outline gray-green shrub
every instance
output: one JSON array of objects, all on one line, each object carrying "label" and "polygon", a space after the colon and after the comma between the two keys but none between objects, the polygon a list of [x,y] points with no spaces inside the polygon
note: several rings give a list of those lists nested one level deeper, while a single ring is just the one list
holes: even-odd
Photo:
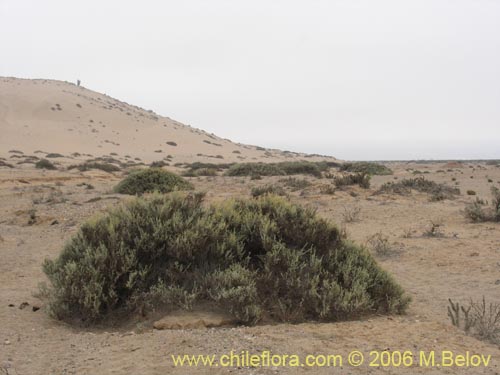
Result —
[{"label": "gray-green shrub", "polygon": [[38,169],[56,170],[57,169],[55,165],[50,161],[46,159],[42,159],[35,163],[35,167]]},{"label": "gray-green shrub", "polygon": [[56,259],[44,261],[43,269],[50,281],[44,292],[48,299],[49,311],[57,318],[72,321],[76,319],[90,323],[99,321],[118,312],[129,314],[161,306],[190,308],[200,302],[210,302],[228,310],[242,323],[253,324],[265,313],[278,320],[299,321],[311,319],[334,320],[369,312],[403,313],[409,304],[409,298],[391,276],[380,268],[367,250],[344,239],[337,227],[317,216],[314,210],[295,205],[278,196],[266,195],[257,199],[230,200],[211,206],[203,205],[201,194],[176,193],[168,195],[155,194],[147,198],[137,198],[96,217],[83,224]]},{"label": "gray-green shrub", "polygon": [[389,175],[394,174],[392,170],[384,165],[372,162],[351,162],[345,163],[340,165],[340,170],[343,171],[369,174],[372,175]]},{"label": "gray-green shrub", "polygon": [[193,188],[192,184],[181,177],[171,172],[158,168],[149,168],[135,171],[132,172],[114,188],[115,192],[122,194],[137,195],[141,195],[145,193],[152,192],[168,193],[177,190],[189,190]]}]

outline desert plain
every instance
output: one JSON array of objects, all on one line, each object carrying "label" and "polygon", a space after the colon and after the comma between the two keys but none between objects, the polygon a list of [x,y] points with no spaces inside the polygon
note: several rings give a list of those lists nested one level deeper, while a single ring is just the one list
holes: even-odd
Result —
[{"label": "desert plain", "polygon": [[[182,174],[188,163],[278,162],[292,160],[343,162],[332,157],[308,155],[234,143],[72,84],[55,81],[0,78],[0,267],[0,373],[17,374],[308,374],[500,374],[500,348],[497,344],[475,337],[452,325],[447,313],[448,299],[464,304],[471,299],[498,302],[500,287],[500,228],[498,222],[472,223],[464,214],[465,207],[477,199],[490,200],[491,186],[500,186],[500,165],[483,161],[388,161],[382,163],[393,171],[392,175],[373,176],[369,189],[353,186],[326,192],[332,181],[326,177],[292,176],[309,182],[299,189],[288,187],[282,176],[263,176],[259,179],[243,176],[232,177],[220,172],[213,176],[186,177],[198,190],[206,192],[206,202],[225,200],[234,197],[251,197],[251,188],[271,184],[283,186],[291,202],[315,208],[319,215],[341,226],[354,241],[367,247],[380,265],[392,275],[412,298],[408,312],[402,315],[371,315],[338,322],[262,323],[252,327],[239,326],[193,329],[158,330],[152,326],[157,316],[140,317],[113,325],[81,327],[54,320],[44,310],[44,301],[36,297],[38,285],[47,280],[41,268],[44,259],[55,258],[83,221],[131,197],[113,193],[113,188],[131,168],[146,167],[154,161],[163,160],[165,169]],[[344,363],[342,367],[175,367],[171,359],[172,354],[225,354],[230,351],[259,353],[267,351],[300,355],[336,353],[347,357],[349,351],[358,350],[367,354],[371,351],[429,351],[492,355],[488,367],[428,367],[415,365],[410,367],[370,367],[367,360],[360,368]],[[460,194],[453,198],[433,201],[428,194],[413,191],[409,194],[376,193],[383,183],[417,177],[460,189]],[[72,165],[97,158],[112,158],[119,167],[117,171],[67,169]],[[388,251],[382,255],[371,248],[370,238],[379,233],[387,239]],[[35,162],[42,158],[51,159],[57,170],[35,169]],[[328,173],[338,173],[333,166]]]}]

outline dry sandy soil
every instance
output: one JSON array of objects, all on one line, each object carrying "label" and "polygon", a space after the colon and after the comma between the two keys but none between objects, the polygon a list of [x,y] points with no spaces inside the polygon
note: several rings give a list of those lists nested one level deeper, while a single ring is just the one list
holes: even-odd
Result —
[{"label": "dry sandy soil", "polygon": [[[448,165],[441,163],[390,163],[394,176],[374,176],[371,189],[365,190],[355,187],[329,195],[320,193],[321,186],[332,181],[307,177],[312,186],[289,194],[292,201],[317,208],[319,214],[341,225],[346,210],[359,209],[359,220],[345,224],[350,237],[363,245],[372,234],[380,232],[387,236],[395,253],[387,257],[376,256],[382,267],[390,272],[413,298],[408,314],[398,316],[376,316],[340,323],[268,324],[259,326],[189,330],[154,330],[151,319],[138,320],[116,327],[78,328],[53,320],[45,313],[42,302],[33,296],[39,283],[46,280],[41,267],[43,259],[56,257],[67,240],[75,233],[82,222],[96,213],[129,198],[111,193],[112,188],[123,176],[123,172],[114,172],[68,170],[62,167],[92,157],[115,153],[125,162],[127,153],[146,162],[160,159],[154,149],[161,144],[163,155],[171,153],[175,162],[217,159],[196,157],[196,153],[224,155],[222,161],[256,160],[280,160],[305,157],[298,154],[288,155],[274,149],[267,158],[264,151],[218,139],[207,138],[205,133],[162,118],[147,118],[149,112],[138,109],[127,116],[126,105],[104,96],[69,84],[51,81],[29,81],[6,78],[0,84],[0,156],[13,167],[0,167],[0,373],[25,375],[38,374],[283,374],[307,373],[314,374],[500,374],[500,350],[497,345],[481,341],[452,326],[447,316],[448,298],[465,303],[470,298],[499,302],[500,278],[500,226],[494,223],[473,224],[467,221],[460,211],[477,197],[465,195],[466,190],[475,190],[479,198],[490,199],[490,186],[500,186],[500,167],[473,162]],[[175,354],[227,354],[230,350],[257,353],[268,350],[274,353],[305,355],[310,354],[341,354],[345,356],[352,350],[361,350],[367,357],[370,350],[386,350],[395,351],[436,351],[449,350],[461,355],[467,351],[492,356],[489,367],[472,368],[448,367],[374,368],[366,364],[356,369],[344,362],[343,368],[247,368],[204,368],[174,367],[170,355]],[[395,178],[413,177],[412,170],[424,171],[426,178],[452,186],[456,183],[463,193],[455,199],[431,203],[427,194],[413,193],[407,196],[372,194],[380,185]],[[248,178],[218,176],[191,178],[197,189],[206,191],[208,202],[238,196],[249,196],[251,187],[279,181],[277,176],[255,181]],[[35,169],[32,162],[23,163],[27,155],[41,155],[38,151],[63,153],[66,157],[53,159],[60,170],[50,171]],[[425,237],[431,222],[440,222],[441,237]],[[138,147],[134,145],[135,123],[142,126],[141,142],[157,142]],[[85,114],[92,117],[94,125],[77,111],[93,105],[97,110]],[[178,142],[175,154],[165,143],[165,139]],[[217,143],[228,142],[223,146],[209,145],[204,139]],[[73,131],[61,132],[65,127],[72,127]],[[128,118],[121,129],[117,124]],[[108,138],[119,145],[103,142]],[[83,183],[91,184],[94,188],[89,190]],[[43,306],[35,312],[33,306]],[[81,156],[70,156],[77,151]]]}]

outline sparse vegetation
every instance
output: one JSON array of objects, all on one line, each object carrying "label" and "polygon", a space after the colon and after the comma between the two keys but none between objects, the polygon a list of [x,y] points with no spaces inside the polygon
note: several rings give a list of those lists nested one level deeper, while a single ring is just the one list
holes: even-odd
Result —
[{"label": "sparse vegetation", "polygon": [[286,192],[282,187],[278,185],[269,184],[267,185],[260,186],[251,188],[251,195],[254,197],[258,197],[267,194],[272,194],[282,196],[287,196]]},{"label": "sparse vegetation", "polygon": [[48,309],[55,318],[92,324],[119,312],[129,314],[140,311],[145,312],[154,307],[189,309],[198,303],[209,301],[225,309],[243,324],[254,324],[265,314],[280,321],[335,320],[370,312],[402,313],[407,309],[409,298],[391,276],[381,269],[367,251],[342,238],[338,229],[327,221],[317,216],[314,210],[295,205],[271,194],[257,199],[227,201],[218,205],[203,206],[201,194],[177,194],[170,195],[154,195],[148,198],[137,198],[83,224],[78,232],[67,244],[58,258],[45,261],[43,268],[51,283],[41,288],[40,295],[48,298]]},{"label": "sparse vegetation", "polygon": [[439,237],[443,237],[444,235],[441,229],[442,225],[442,223],[440,222],[430,221],[430,224],[424,232],[423,235],[425,237],[435,237],[433,238]]},{"label": "sparse vegetation", "polygon": [[415,178],[403,179],[396,182],[388,182],[382,185],[377,192],[377,194],[386,193],[393,193],[403,195],[410,194],[412,190],[427,193],[431,196],[431,201],[437,201],[447,199],[453,199],[455,196],[460,194],[460,190],[457,188],[450,187],[444,184],[437,183],[433,181],[425,179],[424,177],[417,177]]},{"label": "sparse vegetation", "polygon": [[491,302],[487,303],[484,295],[480,303],[471,299],[467,305],[461,305],[457,302],[455,303],[449,298],[448,315],[453,325],[482,340],[491,342],[495,344],[500,344],[500,303]]},{"label": "sparse vegetation", "polygon": [[342,215],[342,221],[345,223],[351,223],[357,221],[359,221],[361,211],[361,207],[356,206],[348,208],[349,207],[343,207],[344,211]]},{"label": "sparse vegetation", "polygon": [[476,195],[476,192],[473,190],[467,190],[467,195],[472,196]]},{"label": "sparse vegetation", "polygon": [[397,253],[396,249],[390,244],[388,237],[380,232],[368,237],[367,244],[372,250],[375,254],[381,257],[388,257],[393,255]]},{"label": "sparse vegetation", "polygon": [[0,160],[0,167],[14,168],[15,167],[11,164],[7,163],[4,161]]},{"label": "sparse vegetation", "polygon": [[158,168],[149,168],[135,171],[132,172],[114,188],[115,192],[122,194],[137,195],[141,195],[145,193],[152,192],[168,193],[177,190],[188,190],[193,189],[192,185],[181,177],[171,172]]},{"label": "sparse vegetation", "polygon": [[341,187],[354,185],[356,184],[365,189],[368,189],[370,186],[370,181],[371,177],[368,173],[360,172],[358,173],[349,174],[345,174],[339,175],[334,177],[334,183],[336,187]]},{"label": "sparse vegetation", "polygon": [[284,178],[277,181],[281,183],[285,186],[290,187],[292,191],[295,191],[303,189],[309,187],[311,184],[308,180],[304,179],[299,179],[295,177],[287,177],[289,178]]},{"label": "sparse vegetation", "polygon": [[336,191],[336,189],[334,185],[328,184],[325,184],[321,185],[319,190],[321,194],[332,195],[334,195]]}]

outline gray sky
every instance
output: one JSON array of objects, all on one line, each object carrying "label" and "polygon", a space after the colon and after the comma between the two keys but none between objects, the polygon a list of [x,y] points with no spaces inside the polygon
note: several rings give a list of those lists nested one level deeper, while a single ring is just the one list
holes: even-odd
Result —
[{"label": "gray sky", "polygon": [[291,150],[332,155],[344,159],[486,158],[500,158],[500,1],[494,0],[266,0],[188,0],[166,1],[91,0],[79,1],[57,0],[0,0],[0,75],[30,78],[49,78],[74,81],[79,78],[84,86],[235,141]]}]

